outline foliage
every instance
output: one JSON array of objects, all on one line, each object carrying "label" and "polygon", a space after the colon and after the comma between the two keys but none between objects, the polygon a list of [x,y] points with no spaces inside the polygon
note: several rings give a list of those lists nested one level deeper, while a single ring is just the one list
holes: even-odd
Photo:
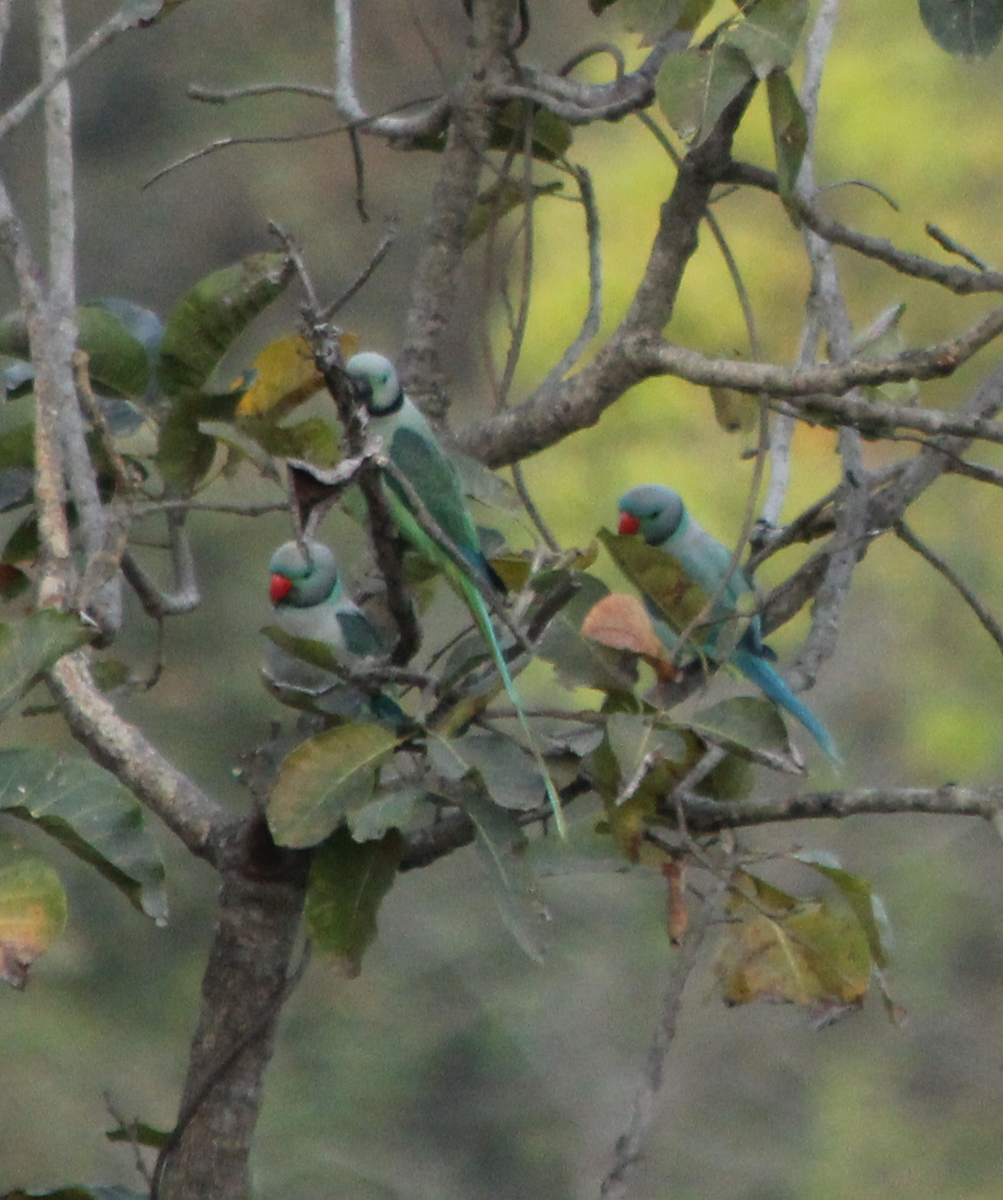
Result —
[{"label": "foliage", "polygon": [[[534,854],[551,817],[542,782],[552,772],[573,821],[568,846],[546,847],[551,859],[590,867],[656,877],[666,892],[668,942],[695,946],[715,911],[727,917],[715,964],[724,1004],[769,1000],[804,1005],[820,1023],[858,1006],[875,987],[892,1018],[884,912],[868,881],[821,852],[795,855],[800,883],[777,885],[729,831],[760,819],[751,799],[762,769],[798,777],[806,769],[774,704],[759,696],[680,706],[732,655],[754,611],[703,637],[718,596],[638,539],[583,528],[579,545],[561,547],[518,485],[535,537],[526,549],[512,498],[477,461],[506,466],[559,443],[648,376],[670,373],[710,389],[725,433],[761,429],[759,457],[791,417],[841,427],[842,484],[785,527],[762,528],[753,548],[761,559],[801,539],[824,547],[756,609],[771,628],[815,600],[803,675],[824,665],[857,560],[880,532],[902,528],[903,513],[940,472],[909,491],[908,471],[866,472],[861,441],[924,436],[930,457],[962,459],[972,438],[998,439],[991,402],[950,415],[915,405],[918,381],[950,373],[1000,332],[998,311],[943,346],[910,351],[899,327],[902,306],[855,339],[840,300],[809,318],[806,346],[827,337],[831,359],[790,367],[711,357],[662,336],[715,187],[752,187],[773,195],[805,239],[819,295],[840,241],[903,273],[957,290],[1003,291],[997,273],[908,258],[825,217],[810,179],[813,111],[794,83],[810,15],[807,0],[766,0],[740,5],[592,0],[595,15],[622,8],[624,23],[655,47],[639,69],[619,74],[620,95],[529,69],[502,95],[465,97],[485,120],[465,169],[445,110],[419,114],[405,132],[374,119],[370,132],[440,158],[445,187],[467,172],[462,216],[426,261],[453,256],[442,277],[427,264],[411,295],[414,322],[447,298],[459,262],[481,254],[504,319],[505,364],[493,380],[499,409],[464,434],[456,465],[486,553],[511,595],[488,593],[512,676],[548,670],[559,702],[531,713],[545,756],[528,747],[500,698],[503,683],[482,639],[438,601],[448,541],[391,476],[342,365],[363,340],[334,324],[295,245],[250,255],[201,279],[163,317],[123,296],[73,306],[79,411],[83,466],[51,419],[53,364],[72,367],[27,271],[19,273],[23,308],[0,323],[9,400],[0,429],[0,508],[15,515],[2,552],[5,596],[34,585],[39,605],[0,628],[0,712],[39,713],[31,688],[46,679],[69,726],[96,762],[20,745],[0,752],[0,808],[7,830],[28,822],[107,878],[145,915],[164,921],[163,864],[144,818],[149,808],[236,888],[289,888],[286,935],[273,937],[272,990],[241,1027],[265,1031],[232,1047],[235,1062],[259,1040],[261,1061],[289,987],[288,954],[301,911],[314,946],[354,977],[375,938],[380,904],[404,874],[473,842],[502,919],[528,958],[542,962],[546,909]],[[278,698],[298,711],[242,772],[251,795],[246,814],[219,813],[203,792],[120,725],[116,705],[147,683],[104,652],[123,630],[108,592],[126,583],[157,622],[198,603],[184,516],[213,489],[247,489],[288,514],[294,537],[311,536],[334,505],[370,539],[371,559],[353,567],[387,636],[387,654],[345,664],[322,643],[265,630],[286,654],[330,674],[324,693],[287,687]],[[656,101],[671,131],[655,128],[681,166],[636,303],[615,332],[598,342],[597,221],[588,173],[576,157],[576,126],[643,113]],[[593,293],[580,335],[524,405],[503,411],[523,342],[534,269],[504,246],[531,246],[534,208],[572,201],[586,215]],[[50,861],[4,834],[0,843],[0,976],[19,987],[66,921],[66,894]],[[1001,37],[1003,5],[920,0],[922,18],[936,42],[954,55],[988,55]],[[271,309],[294,279],[308,296],[300,329],[284,329],[229,388],[219,379],[252,323]],[[153,1188],[186,1195],[170,1174],[191,1164],[176,1148],[218,1119],[203,1083],[161,1150]],[[163,519],[178,593],[158,594],[135,559],[138,517]],[[434,405],[440,397],[438,329],[433,318],[399,363],[414,397]],[[732,140],[762,92],[773,154],[767,167],[731,158]],[[405,717],[338,715],[338,698],[383,695],[389,688]],[[844,794],[775,819],[866,811],[868,800]],[[222,1080],[231,1062],[196,1062],[192,1078]],[[614,567],[654,608],[607,586]],[[130,7],[126,29],[177,6]],[[205,1019],[227,1025],[229,1000],[213,1007],[208,978]],[[660,631],[661,618],[697,636],[679,646]],[[518,39],[508,27],[495,59],[518,53]],[[951,796],[937,793],[927,808],[950,812]],[[258,994],[234,979],[235,1005]],[[489,187],[478,186],[483,161],[493,164]]]}]

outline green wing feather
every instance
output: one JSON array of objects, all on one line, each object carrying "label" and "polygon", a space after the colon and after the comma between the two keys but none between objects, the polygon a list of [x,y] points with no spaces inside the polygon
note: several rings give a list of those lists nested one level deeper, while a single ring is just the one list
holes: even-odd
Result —
[{"label": "green wing feather", "polygon": [[[402,428],[395,431],[389,446],[390,457],[413,486],[431,516],[443,531],[470,560],[472,565],[481,573],[486,573],[487,567],[482,553],[476,528],[467,508],[459,476],[454,466],[436,443],[410,429]],[[390,487],[394,488],[394,481],[388,480]]]},{"label": "green wing feather", "polygon": [[363,657],[379,656],[386,653],[386,648],[376,629],[363,613],[356,611],[339,611],[336,616],[346,647],[350,653]]}]

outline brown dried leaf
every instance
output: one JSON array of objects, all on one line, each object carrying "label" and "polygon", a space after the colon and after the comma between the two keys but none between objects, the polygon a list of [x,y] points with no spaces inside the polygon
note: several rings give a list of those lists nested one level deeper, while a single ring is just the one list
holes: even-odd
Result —
[{"label": "brown dried leaf", "polygon": [[599,600],[589,611],[582,622],[581,631],[584,636],[614,649],[629,651],[645,659],[654,669],[661,682],[673,681],[677,673],[668,651],[657,635],[643,602],[634,595],[612,593]]}]

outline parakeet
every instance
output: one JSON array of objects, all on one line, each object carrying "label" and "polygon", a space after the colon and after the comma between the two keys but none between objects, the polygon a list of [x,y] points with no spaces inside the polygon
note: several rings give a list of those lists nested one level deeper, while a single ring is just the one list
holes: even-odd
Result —
[{"label": "parakeet", "polygon": [[469,566],[469,574],[461,569],[445,549],[420,526],[402,488],[391,476],[386,479],[388,497],[398,526],[412,544],[441,570],[463,599],[488,644],[500,676],[526,734],[543,778],[559,832],[565,836],[565,824],[560,802],[495,634],[486,602],[471,575],[501,593],[505,586],[482,553],[476,527],[470,514],[456,468],[444,452],[423,412],[405,395],[392,362],[380,354],[365,352],[351,357],[345,367],[359,401],[366,406],[371,429],[383,439],[386,454],[406,478],[427,511]]},{"label": "parakeet", "polygon": [[[361,609],[346,595],[333,552],[325,545],[312,540],[286,542],[276,550],[271,559],[270,598],[278,627],[291,637],[314,640],[327,648],[336,661],[350,670],[362,666],[363,660],[384,655],[386,650],[380,635]],[[311,707],[349,717],[368,715],[399,724],[407,718],[394,700],[382,693],[371,695],[349,685],[334,673],[297,657],[271,641],[267,646],[264,673],[277,692],[302,693]]]},{"label": "parakeet", "polygon": [[[797,719],[811,734],[835,767],[842,763],[833,738],[812,711],[790,689],[770,663],[774,652],[763,643],[759,615],[753,614],[733,650],[720,650],[717,641],[728,642],[722,633],[734,628],[732,622],[745,606],[739,604],[754,589],[741,568],[736,568],[724,583],[733,555],[724,545],[704,530],[690,515],[678,493],[665,485],[649,484],[632,488],[619,500],[619,533],[625,535],[640,533],[648,544],[666,552],[680,565],[688,578],[716,600],[707,622],[713,629],[701,628],[701,642],[693,648],[715,662],[725,657],[769,698]],[[657,632],[673,648],[681,626],[671,630],[664,622],[669,615],[649,603]]]}]

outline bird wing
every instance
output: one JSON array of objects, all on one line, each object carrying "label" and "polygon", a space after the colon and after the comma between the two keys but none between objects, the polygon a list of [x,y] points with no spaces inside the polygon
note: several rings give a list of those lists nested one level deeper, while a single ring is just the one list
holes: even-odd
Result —
[{"label": "bird wing", "polygon": [[410,429],[402,428],[394,433],[389,449],[394,462],[409,480],[431,516],[458,548],[469,556],[480,557],[480,551],[476,529],[468,511],[457,471],[437,443]]},{"label": "bird wing", "polygon": [[346,649],[353,655],[360,657],[370,657],[384,654],[386,649],[378,632],[362,611],[354,607],[336,612],[336,617]]}]

